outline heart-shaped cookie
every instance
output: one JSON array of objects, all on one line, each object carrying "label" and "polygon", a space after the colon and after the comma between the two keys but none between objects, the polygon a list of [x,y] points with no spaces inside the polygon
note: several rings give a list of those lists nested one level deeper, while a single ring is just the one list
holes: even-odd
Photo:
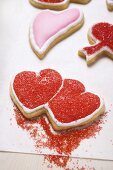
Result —
[{"label": "heart-shaped cookie", "polygon": [[62,10],[68,7],[70,2],[75,3],[86,4],[91,0],[29,0],[30,3],[34,6],[38,8],[47,9],[58,10]]},{"label": "heart-shaped cookie", "polygon": [[43,70],[38,74],[34,73],[36,72],[32,72],[26,71],[27,72],[22,72],[16,75],[11,84],[11,96],[13,100],[13,101],[18,107],[24,115],[25,117],[30,118],[38,116],[41,114],[46,113],[52,125],[55,130],[60,130],[67,129],[78,126],[84,125],[95,119],[97,117],[102,113],[104,112],[104,104],[102,99],[98,96],[92,93],[86,92],[85,89],[84,85],[80,82],[76,80],[68,79],[66,79],[62,81],[60,74],[55,71],[50,69],[45,69],[47,70]]},{"label": "heart-shaped cookie", "polygon": [[112,58],[113,60],[113,25],[108,23],[98,23],[94,25],[93,25],[91,29],[89,30],[88,35],[89,40],[90,44],[95,44],[89,47],[86,47],[80,50],[79,50],[78,54],[82,57],[86,57],[87,64],[91,64],[97,60],[95,59],[98,59],[101,54],[101,56],[103,55],[107,55],[107,56]]},{"label": "heart-shaped cookie", "polygon": [[[65,79],[63,82],[63,85],[60,91],[52,98],[53,99],[48,102],[48,108],[47,108],[51,117],[52,117],[52,120],[54,120],[53,125],[55,129],[60,130],[78,126],[84,125],[95,119],[97,117],[102,113],[104,112],[104,105],[102,99],[100,99],[100,97],[92,93],[88,92],[85,91],[85,89],[84,85],[80,82],[76,80],[69,79]],[[54,123],[55,121],[55,125]]]},{"label": "heart-shaped cookie", "polygon": [[33,50],[40,59],[42,59],[49,50],[57,43],[65,38],[79,29],[83,24],[83,15],[80,10],[76,9],[69,9],[59,13],[53,12],[49,10],[42,11],[42,12],[38,14],[31,25],[30,30],[30,43]]},{"label": "heart-shaped cookie", "polygon": [[61,86],[62,82],[62,78],[59,73],[51,69],[46,69],[41,71],[39,72],[41,73],[37,73],[29,71],[25,71],[18,74],[15,77],[12,81],[11,84],[11,95],[14,100],[15,103],[19,106],[20,110],[24,113],[25,117],[30,118],[35,116],[35,112],[38,110],[39,115],[41,111],[42,114],[42,109],[44,104],[46,103],[54,96]]}]

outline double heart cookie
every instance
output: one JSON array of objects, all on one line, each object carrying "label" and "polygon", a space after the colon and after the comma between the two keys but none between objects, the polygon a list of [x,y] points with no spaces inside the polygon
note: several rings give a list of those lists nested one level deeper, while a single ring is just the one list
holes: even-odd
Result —
[{"label": "double heart cookie", "polygon": [[81,11],[77,9],[69,9],[59,13],[53,12],[49,10],[42,11],[42,12],[38,14],[31,25],[30,30],[30,43],[33,50],[40,59],[42,59],[49,50],[57,43],[65,38],[79,29],[83,24],[83,15]]},{"label": "double heart cookie", "polygon": [[102,99],[98,96],[89,92],[86,92],[83,84],[77,80],[67,79],[63,80],[60,74],[54,70],[49,69],[45,69],[38,73],[33,72],[29,71],[25,71],[18,74],[15,77],[11,83],[10,93],[13,101],[17,106],[26,118],[31,118],[36,117],[44,113],[46,114],[55,130],[59,130],[68,129],[73,127],[85,125],[86,124],[98,117],[98,116],[104,112],[104,104]]},{"label": "double heart cookie", "polygon": [[75,3],[85,4],[89,2],[91,0],[29,0],[30,3],[34,6],[38,8],[46,9],[61,10],[62,10],[68,7],[70,2]]},{"label": "double heart cookie", "polygon": [[113,11],[113,0],[106,0],[107,5],[108,9],[108,10]]},{"label": "double heart cookie", "polygon": [[92,46],[83,48],[84,49],[79,50],[78,54],[82,57],[85,57],[87,62],[87,64],[91,64],[96,61],[99,57],[100,56],[105,55],[113,59],[113,25],[108,23],[98,23],[94,25],[93,26],[89,31],[88,34],[88,38],[91,45],[92,43]]}]

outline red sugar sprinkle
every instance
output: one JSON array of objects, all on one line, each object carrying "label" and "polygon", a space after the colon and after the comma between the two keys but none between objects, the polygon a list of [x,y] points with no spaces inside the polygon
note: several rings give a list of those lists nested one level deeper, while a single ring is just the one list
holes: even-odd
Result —
[{"label": "red sugar sprinkle", "polygon": [[88,54],[90,55],[95,53],[97,51],[104,47],[109,47],[113,52],[113,25],[112,25],[108,23],[99,23],[95,25],[92,27],[92,34],[98,41],[99,39],[99,43],[95,45],[89,47],[85,47],[84,49],[87,53]]},{"label": "red sugar sprinkle", "polygon": [[77,170],[87,170],[83,167],[81,168],[77,168]]},{"label": "red sugar sprinkle", "polygon": [[[58,154],[64,154],[68,156],[63,158],[54,156],[47,156],[46,159],[47,159],[52,163],[53,163],[58,166],[61,167],[65,168],[66,166],[72,151],[77,148],[84,139],[88,139],[92,137],[95,137],[96,135],[102,128],[101,126],[103,122],[103,121],[102,117],[101,119],[94,122],[89,126],[83,129],[77,130],[73,129],[65,131],[60,132],[54,132],[50,126],[49,122],[46,120],[44,116],[42,118],[42,116],[37,119],[35,119],[29,120],[24,117],[23,116],[19,110],[14,106],[15,116],[17,123],[22,129],[27,131],[32,139],[34,140],[34,142],[36,149],[43,147],[46,147],[50,149],[51,150],[56,150]],[[41,132],[39,128],[38,130],[37,124],[40,125],[43,129]],[[46,139],[47,140],[42,140],[42,139]]]},{"label": "red sugar sprinkle", "polygon": [[[45,155],[44,158],[44,164],[46,159],[49,163],[47,166],[48,167],[52,169],[55,168],[51,165],[55,164],[53,165],[59,165],[59,167],[63,168],[65,170],[95,170],[95,168],[90,165],[89,162],[91,160],[86,161],[88,160],[85,160],[86,164],[83,163],[81,162],[83,161],[75,158],[74,159],[64,156],[49,155]],[[80,164],[82,163],[83,164],[82,167]],[[67,166],[67,162],[68,160],[68,164]]]},{"label": "red sugar sprinkle", "polygon": [[64,156],[50,155],[45,155],[44,159],[45,157],[45,160],[47,160],[52,164],[58,165],[60,167],[66,167],[67,163],[68,159],[69,161],[69,156]]}]

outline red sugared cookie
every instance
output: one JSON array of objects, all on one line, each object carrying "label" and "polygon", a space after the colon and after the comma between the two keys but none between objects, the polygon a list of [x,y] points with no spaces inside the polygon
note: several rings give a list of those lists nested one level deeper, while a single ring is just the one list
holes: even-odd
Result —
[{"label": "red sugared cookie", "polygon": [[91,64],[96,61],[99,57],[100,56],[105,55],[113,59],[113,25],[108,23],[100,23],[93,25],[93,27],[89,30],[88,35],[88,37],[90,44],[95,44],[89,47],[84,47],[83,49],[79,50],[78,54],[82,57],[85,57],[87,62],[87,64]]},{"label": "red sugared cookie", "polygon": [[46,70],[43,70],[38,74],[34,72],[26,71],[17,74],[11,83],[11,89],[10,93],[13,101],[17,106],[23,114],[25,117],[30,118],[36,117],[44,113],[47,114],[48,117],[55,130],[60,130],[67,129],[78,126],[84,125],[95,119],[97,117],[102,113],[104,112],[104,104],[102,99],[98,96],[92,93],[88,92],[85,91],[85,88],[83,84],[77,80],[67,79],[62,80],[62,78],[59,73],[53,70],[49,69],[44,69]]},{"label": "red sugared cookie", "polygon": [[34,6],[38,8],[47,9],[58,10],[62,10],[68,7],[70,2],[75,3],[86,4],[91,0],[29,0],[30,3]]}]

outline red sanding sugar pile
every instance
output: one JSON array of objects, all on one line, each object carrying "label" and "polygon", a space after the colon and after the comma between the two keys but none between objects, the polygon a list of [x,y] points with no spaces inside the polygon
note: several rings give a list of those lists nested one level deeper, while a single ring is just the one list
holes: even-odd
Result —
[{"label": "red sanding sugar pile", "polygon": [[[36,150],[39,148],[49,148],[50,150],[54,150],[59,154],[67,155],[67,157],[49,156],[44,157],[51,163],[53,163],[58,166],[61,167],[65,168],[67,164],[72,151],[77,148],[84,139],[88,139],[92,137],[95,137],[96,135],[102,128],[101,126],[103,122],[103,120],[102,118],[96,121],[89,126],[83,129],[77,130],[73,129],[65,131],[59,132],[54,132],[51,127],[50,124],[44,116],[39,117],[38,119],[34,119],[30,120],[26,119],[16,107],[14,105],[15,116],[18,126],[27,131],[32,139],[34,140],[34,144],[36,148]],[[36,125],[40,125],[40,127],[39,129],[38,126]],[[42,132],[40,129],[41,128],[42,128]]]}]

